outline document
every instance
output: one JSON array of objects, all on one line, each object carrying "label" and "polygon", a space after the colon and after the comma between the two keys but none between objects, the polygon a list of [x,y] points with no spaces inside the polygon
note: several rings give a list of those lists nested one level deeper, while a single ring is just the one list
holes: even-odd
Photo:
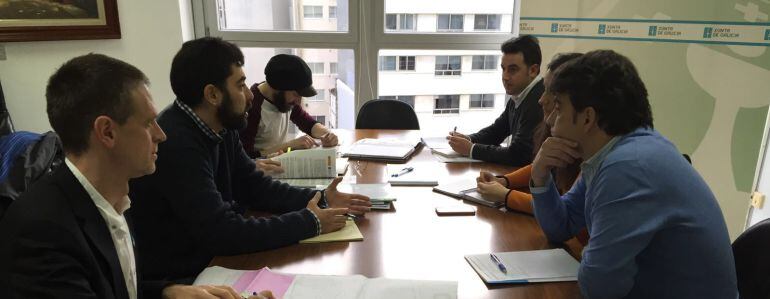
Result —
[{"label": "document", "polygon": [[272,159],[280,162],[285,171],[281,174],[275,175],[274,178],[333,178],[337,176],[338,170],[336,164],[337,160],[336,155],[336,148],[325,148],[319,147],[317,148],[291,151],[278,156]]},{"label": "document", "polygon": [[337,189],[342,192],[360,194],[369,197],[372,205],[370,209],[379,210],[390,210],[393,201],[397,199],[392,189],[391,184],[387,183],[369,184],[350,184],[344,183],[338,185]]},{"label": "document", "polygon": [[[507,283],[522,283],[564,281],[577,281],[577,275],[579,263],[563,249],[491,253],[464,256],[466,260],[486,283],[494,284]],[[492,256],[496,257],[497,261]]]},{"label": "document", "polygon": [[387,174],[388,182],[393,186],[435,186],[439,184],[435,174],[430,172],[430,166],[423,164],[387,164]]},{"label": "document", "polygon": [[345,157],[365,160],[386,161],[394,161],[403,162],[409,159],[419,145],[420,141],[411,141],[392,138],[384,139],[376,139],[366,138],[356,142],[349,147],[343,155]]},{"label": "document", "polygon": [[347,220],[345,226],[341,230],[329,233],[324,234],[311,238],[299,241],[299,243],[305,244],[310,243],[341,242],[342,241],[363,241],[363,236],[357,226],[353,220]]},{"label": "document", "polygon": [[234,270],[216,266],[206,268],[196,279],[193,285],[229,285],[243,295],[249,295],[255,291],[270,290],[276,298],[296,299],[313,298],[355,299],[430,298],[452,299],[457,298],[457,281],[431,281],[378,278],[370,279],[361,275],[324,275],[286,274],[274,272],[267,268],[254,271]]},{"label": "document", "polygon": [[453,150],[449,144],[446,137],[425,137],[421,140],[427,147],[431,149],[431,152],[436,159],[440,162],[445,163],[467,163],[482,162],[484,161],[469,158],[462,155]]},{"label": "document", "polygon": [[443,183],[433,188],[433,191],[439,193],[453,197],[477,203],[489,207],[496,208],[504,205],[504,202],[497,202],[484,196],[477,191],[477,183],[474,179],[468,178],[447,183]]}]

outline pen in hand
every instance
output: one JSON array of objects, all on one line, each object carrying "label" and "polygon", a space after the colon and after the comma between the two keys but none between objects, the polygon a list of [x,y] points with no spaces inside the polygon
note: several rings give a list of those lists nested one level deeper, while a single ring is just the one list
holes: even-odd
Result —
[{"label": "pen in hand", "polygon": [[403,168],[402,170],[395,174],[392,174],[391,177],[398,177],[402,175],[406,174],[412,171],[413,171],[414,168],[412,167],[405,167],[407,168]]},{"label": "pen in hand", "polygon": [[507,270],[506,268],[499,258],[494,254],[490,253],[490,256],[491,260],[497,264],[497,266],[500,270],[502,272],[505,274],[507,274]]}]

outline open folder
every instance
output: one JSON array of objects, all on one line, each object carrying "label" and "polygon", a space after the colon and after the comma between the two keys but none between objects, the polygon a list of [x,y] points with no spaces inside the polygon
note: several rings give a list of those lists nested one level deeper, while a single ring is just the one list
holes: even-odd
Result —
[{"label": "open folder", "polygon": [[485,282],[490,284],[513,283],[551,282],[560,281],[577,281],[579,263],[562,249],[524,251],[478,254],[465,256],[466,260]]},{"label": "open folder", "polygon": [[331,242],[354,241],[363,241],[363,236],[357,226],[353,220],[347,220],[345,226],[340,230],[333,232],[320,235],[300,241],[299,243],[318,243]]}]

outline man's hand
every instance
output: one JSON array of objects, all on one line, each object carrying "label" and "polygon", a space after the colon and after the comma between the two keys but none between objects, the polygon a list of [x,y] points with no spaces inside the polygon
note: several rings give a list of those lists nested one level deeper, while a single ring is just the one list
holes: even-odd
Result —
[{"label": "man's hand", "polygon": [[313,147],[317,145],[315,141],[312,137],[307,135],[304,135],[292,140],[291,139],[288,143],[287,141],[287,146],[292,148],[293,149],[308,149]]},{"label": "man's hand", "polygon": [[472,145],[473,144],[468,136],[460,133],[454,132],[450,132],[448,137],[447,135],[448,142],[451,148],[456,152],[464,156],[470,156],[470,153]]},{"label": "man's hand", "polygon": [[352,194],[340,192],[337,189],[337,185],[342,181],[342,177],[336,177],[326,190],[326,200],[330,207],[343,208],[349,209],[352,214],[357,215],[362,215],[369,211],[371,206],[370,198],[366,196],[358,194]]},{"label": "man's hand", "polygon": [[275,298],[271,291],[267,290],[264,290],[255,295],[250,296],[248,299],[275,299]]},{"label": "man's hand", "polygon": [[578,150],[578,144],[573,141],[557,137],[550,137],[545,140],[533,161],[532,166],[531,178],[535,187],[542,187],[548,179],[550,172],[553,168],[562,168],[567,166],[582,156]]},{"label": "man's hand", "polygon": [[329,131],[328,132],[320,137],[322,144],[323,147],[330,147],[338,145],[338,138],[333,132]]},{"label": "man's hand", "polygon": [[322,209],[317,206],[321,196],[321,192],[316,192],[313,198],[308,203],[307,208],[315,214],[321,225],[321,233],[323,234],[339,230],[344,227],[347,219],[346,213],[348,213],[348,208],[332,208]]},{"label": "man's hand", "polygon": [[503,178],[497,178],[496,176],[489,172],[485,171],[481,171],[479,177],[476,178],[477,183],[480,182],[488,182],[486,183],[492,182],[496,182],[503,186],[507,188],[507,180]]},{"label": "man's hand", "polygon": [[501,202],[505,201],[507,193],[510,190],[499,183],[495,181],[488,182],[478,181],[477,184],[477,192],[483,195],[485,199],[490,199],[497,202]]},{"label": "man's hand", "polygon": [[203,286],[177,285],[171,285],[163,289],[162,296],[165,299],[187,298],[198,299],[240,299],[241,297],[235,290],[228,286],[211,286],[207,285]]},{"label": "man's hand", "polygon": [[272,175],[280,174],[284,172],[284,170],[281,165],[281,162],[269,159],[255,159],[256,167],[261,170],[267,175],[274,176]]}]

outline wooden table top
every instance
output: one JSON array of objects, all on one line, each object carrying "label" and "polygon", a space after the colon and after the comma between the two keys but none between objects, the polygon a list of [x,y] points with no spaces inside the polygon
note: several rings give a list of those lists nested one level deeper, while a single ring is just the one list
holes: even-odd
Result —
[{"label": "wooden table top", "polygon": [[[498,286],[486,285],[464,258],[464,255],[494,252],[545,249],[552,248],[533,217],[525,214],[507,212],[478,205],[476,216],[436,216],[436,206],[459,204],[459,200],[433,192],[431,187],[393,187],[398,199],[390,211],[372,211],[356,222],[364,237],[364,241],[314,244],[297,244],[273,250],[236,256],[216,257],[210,264],[235,269],[257,269],[267,267],[280,272],[298,274],[347,275],[359,274],[372,278],[380,277],[401,279],[458,281],[458,298],[581,298],[576,282],[542,283]],[[429,149],[423,148],[407,163],[430,168],[441,182],[463,178],[474,179],[482,169],[498,174],[507,173],[514,168],[486,163],[439,163],[430,153]],[[386,183],[386,163],[350,160],[345,181],[363,183]],[[419,138],[420,131],[379,130],[342,131],[338,132],[341,142],[347,144],[363,138]]]}]

